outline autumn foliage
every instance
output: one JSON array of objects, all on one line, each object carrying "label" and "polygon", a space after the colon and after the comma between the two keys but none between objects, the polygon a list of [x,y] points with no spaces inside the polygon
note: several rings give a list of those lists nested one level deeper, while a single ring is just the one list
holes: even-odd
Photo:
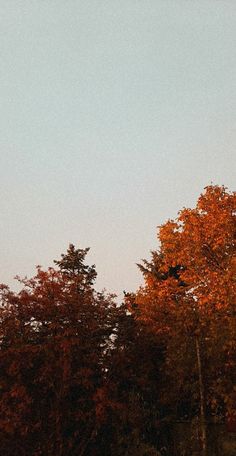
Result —
[{"label": "autumn foliage", "polygon": [[0,329],[0,454],[7,456],[110,456],[157,456],[161,454],[175,455],[174,423],[181,420],[195,422],[199,429],[199,437],[193,449],[189,448],[189,454],[208,454],[208,423],[214,421],[233,425],[236,413],[236,302],[236,247],[236,195],[227,191],[224,187],[208,186],[200,197],[195,209],[183,209],[175,220],[168,220],[158,231],[159,249],[152,252],[151,260],[145,260],[139,265],[144,277],[144,285],[135,293],[125,293],[123,305],[117,305],[113,295],[95,292],[94,285],[96,274],[95,266],[88,266],[85,261],[88,249],[76,249],[72,244],[54,267],[44,271],[39,267],[34,278],[20,280],[22,288],[17,294],[4,285],[1,286]]}]

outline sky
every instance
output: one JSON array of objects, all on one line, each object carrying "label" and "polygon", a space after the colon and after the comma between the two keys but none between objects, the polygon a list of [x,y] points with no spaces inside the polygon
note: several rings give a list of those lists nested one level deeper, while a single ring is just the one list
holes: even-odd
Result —
[{"label": "sky", "polygon": [[18,274],[32,276],[38,263],[46,269],[72,243],[81,248],[91,247],[87,262],[96,264],[98,274],[97,288],[115,292],[121,297],[123,290],[134,291],[143,281],[136,265],[143,258],[149,258],[150,250],[158,248],[157,227],[170,218],[174,218],[183,206],[194,207],[198,197],[207,184],[225,184],[231,190],[235,190],[236,100],[236,2],[228,0],[36,0],[0,0],[0,232],[0,281],[14,287],[13,277]]}]

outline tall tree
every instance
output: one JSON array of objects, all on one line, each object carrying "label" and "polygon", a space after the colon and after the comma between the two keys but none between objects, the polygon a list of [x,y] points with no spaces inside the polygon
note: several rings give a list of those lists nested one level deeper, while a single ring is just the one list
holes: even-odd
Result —
[{"label": "tall tree", "polygon": [[[200,197],[195,209],[183,209],[176,220],[170,220],[159,228],[160,250],[152,253],[152,258],[150,262],[145,261],[140,267],[145,277],[145,286],[140,289],[136,296],[136,303],[140,311],[140,318],[153,328],[166,345],[165,372],[176,398],[176,406],[181,414],[199,415],[201,432],[201,446],[203,455],[207,454],[206,414],[231,414],[235,395],[233,381],[235,374],[235,296],[236,226],[235,214],[236,206],[236,193],[230,194],[224,187],[208,186]],[[181,397],[181,408],[177,405]]]},{"label": "tall tree", "polygon": [[163,441],[160,430],[159,385],[161,375],[160,371],[163,355],[162,348],[158,343],[154,334],[137,318],[133,303],[133,294],[126,294],[124,303],[118,309],[112,348],[107,359],[107,367],[103,385],[98,393],[98,411],[103,424],[103,439],[105,443],[104,448],[101,454],[108,456],[112,455],[117,456],[159,456],[158,450],[162,445]]},{"label": "tall tree", "polygon": [[93,285],[96,274],[94,266],[86,266],[84,262],[88,249],[82,250],[70,245],[68,251],[57,264],[60,269],[49,268],[46,272],[39,268],[34,278],[22,281],[23,289],[18,293],[13,293],[6,287],[2,287],[0,317],[0,383],[1,387],[0,406],[0,432],[1,436],[0,453],[7,455],[53,455],[64,456],[97,454],[92,448],[99,430],[99,422],[96,418],[96,393],[103,383],[106,351],[110,345],[113,331],[115,306],[111,297],[94,291]]}]

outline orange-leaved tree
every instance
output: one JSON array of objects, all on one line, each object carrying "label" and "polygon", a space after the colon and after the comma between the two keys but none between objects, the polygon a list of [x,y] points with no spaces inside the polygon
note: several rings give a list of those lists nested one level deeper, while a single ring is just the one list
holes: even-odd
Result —
[{"label": "orange-leaved tree", "polygon": [[145,285],[136,293],[136,303],[139,309],[141,319],[147,323],[166,345],[165,374],[169,387],[167,392],[164,386],[163,393],[167,401],[172,399],[172,413],[179,417],[190,417],[199,416],[202,454],[207,455],[207,433],[206,418],[210,415],[220,418],[235,413],[235,388],[236,358],[235,354],[236,340],[236,310],[235,303],[236,287],[235,276],[236,254],[236,194],[228,192],[225,187],[208,186],[199,198],[195,209],[183,209],[175,220],[169,220],[159,228],[160,249],[152,253],[151,262],[145,261],[140,266],[145,278]]}]

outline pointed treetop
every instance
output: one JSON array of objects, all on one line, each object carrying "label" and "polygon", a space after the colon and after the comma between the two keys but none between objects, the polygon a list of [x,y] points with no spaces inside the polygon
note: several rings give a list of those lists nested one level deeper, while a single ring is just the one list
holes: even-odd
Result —
[{"label": "pointed treetop", "polygon": [[94,265],[89,266],[84,264],[85,258],[87,254],[90,249],[89,248],[81,249],[76,249],[73,244],[69,244],[66,254],[61,254],[61,260],[54,260],[54,262],[59,268],[62,272],[73,278],[77,276],[81,279],[82,282],[88,286],[93,285],[97,275]]}]

